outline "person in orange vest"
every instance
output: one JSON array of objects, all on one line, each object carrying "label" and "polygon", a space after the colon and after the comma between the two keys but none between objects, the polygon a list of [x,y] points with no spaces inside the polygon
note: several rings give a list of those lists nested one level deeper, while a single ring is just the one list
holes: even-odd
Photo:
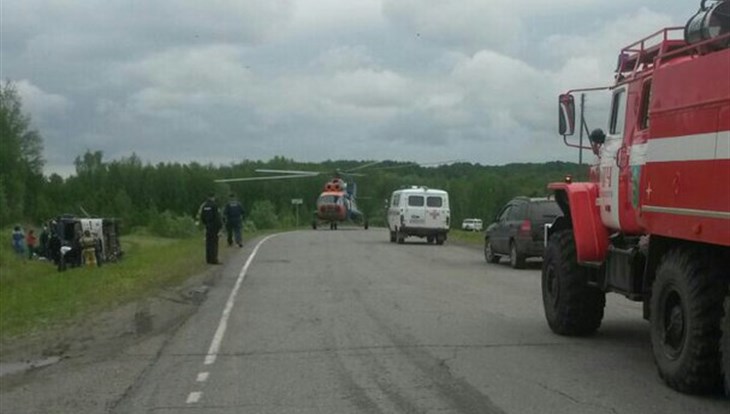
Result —
[{"label": "person in orange vest", "polygon": [[37,238],[35,235],[34,230],[30,229],[28,232],[26,236],[26,245],[28,249],[28,258],[32,260],[36,249],[37,242]]},{"label": "person in orange vest", "polygon": [[80,239],[80,243],[82,250],[83,258],[85,266],[95,267],[97,265],[96,260],[96,238],[91,234],[89,230],[85,230],[82,237]]}]

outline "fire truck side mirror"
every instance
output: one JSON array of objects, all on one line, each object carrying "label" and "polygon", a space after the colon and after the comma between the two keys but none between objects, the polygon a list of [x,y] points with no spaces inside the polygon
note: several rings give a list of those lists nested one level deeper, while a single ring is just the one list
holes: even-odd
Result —
[{"label": "fire truck side mirror", "polygon": [[565,136],[569,136],[574,134],[575,120],[575,104],[573,95],[569,94],[561,94],[559,97],[559,134]]}]

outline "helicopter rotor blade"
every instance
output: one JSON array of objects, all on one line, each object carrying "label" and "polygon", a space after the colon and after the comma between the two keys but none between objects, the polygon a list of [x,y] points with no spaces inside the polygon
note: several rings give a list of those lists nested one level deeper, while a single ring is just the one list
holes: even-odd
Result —
[{"label": "helicopter rotor blade", "polygon": [[284,175],[278,176],[256,177],[237,178],[223,179],[217,179],[213,182],[220,183],[245,182],[251,181],[255,181],[276,180],[286,179],[307,178],[315,176],[316,175],[305,175]]},{"label": "helicopter rotor blade", "polygon": [[263,169],[257,169],[256,172],[263,173],[283,174],[290,175],[316,176],[322,173],[321,172],[311,171],[289,170],[264,169]]},{"label": "helicopter rotor blade", "polygon": [[342,171],[345,173],[349,173],[351,171],[355,171],[363,169],[379,164],[383,163],[385,161],[373,161],[375,162],[370,162],[353,168],[346,170]]}]

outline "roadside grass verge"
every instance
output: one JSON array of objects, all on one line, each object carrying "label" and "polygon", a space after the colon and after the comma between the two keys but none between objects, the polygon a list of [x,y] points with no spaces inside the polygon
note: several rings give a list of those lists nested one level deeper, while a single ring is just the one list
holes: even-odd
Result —
[{"label": "roadside grass verge", "polygon": [[452,229],[449,233],[448,237],[452,240],[469,244],[476,245],[480,245],[484,243],[484,232],[467,231],[461,230],[456,230]]},{"label": "roadside grass verge", "polygon": [[7,245],[0,246],[0,340],[39,330],[67,321],[72,320],[143,297],[160,288],[178,284],[205,268],[203,233],[184,239],[170,239],[141,234],[128,235],[121,238],[124,256],[119,263],[109,263],[97,268],[70,268],[64,272],[58,272],[52,262],[25,259],[17,257]]}]

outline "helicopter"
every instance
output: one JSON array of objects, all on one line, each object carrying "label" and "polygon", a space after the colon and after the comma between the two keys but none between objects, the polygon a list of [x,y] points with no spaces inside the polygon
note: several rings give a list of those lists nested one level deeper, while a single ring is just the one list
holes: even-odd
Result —
[{"label": "helicopter", "polygon": [[[322,191],[316,200],[316,208],[312,216],[311,227],[315,230],[322,225],[329,225],[330,230],[338,230],[338,223],[351,222],[360,225],[365,229],[369,229],[369,223],[367,217],[357,206],[357,185],[353,177],[364,175],[352,171],[372,166],[381,162],[372,162],[347,171],[335,170],[331,179],[325,182]],[[304,178],[318,177],[322,172],[312,171],[257,169],[254,171],[258,173],[271,174],[266,176],[254,177],[218,179],[213,181],[219,183],[224,183]]]}]

